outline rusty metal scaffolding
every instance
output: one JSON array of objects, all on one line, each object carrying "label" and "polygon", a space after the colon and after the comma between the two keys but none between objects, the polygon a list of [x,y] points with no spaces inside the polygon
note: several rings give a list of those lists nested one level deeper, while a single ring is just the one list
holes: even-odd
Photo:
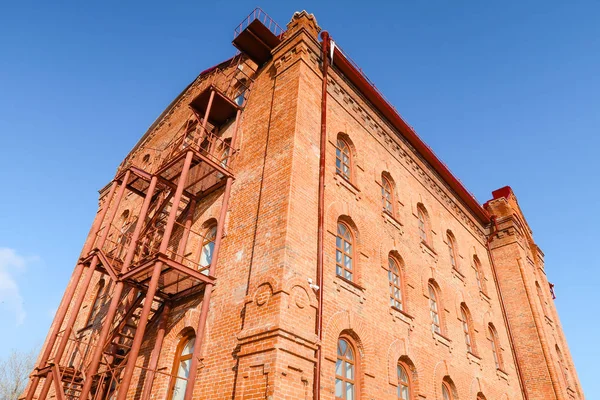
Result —
[{"label": "rusty metal scaffolding", "polygon": [[[260,68],[266,60],[265,53],[278,44],[283,30],[258,8],[235,29],[234,45],[242,52],[225,65],[205,71],[205,89],[189,103],[191,119],[164,148],[150,150],[156,170],[148,170],[129,159],[124,161],[111,184],[104,204],[94,223],[91,232],[56,315],[43,352],[32,375],[26,398],[45,400],[53,386],[57,399],[127,399],[133,377],[144,376],[141,399],[148,399],[156,376],[167,376],[171,379],[185,379],[156,370],[170,308],[173,302],[188,296],[199,296],[202,300],[188,382],[195,381],[213,287],[216,281],[215,272],[234,175],[231,165],[236,155],[236,142],[240,118],[258,70],[239,67],[249,58]],[[73,331],[96,270],[113,283],[110,303],[102,317],[101,328],[84,338]],[[210,264],[205,266],[199,261],[206,234],[192,230],[195,206],[210,194],[222,192],[222,201]],[[136,223],[124,228],[115,223],[115,218],[126,192],[140,196],[139,208],[133,216]],[[156,321],[158,332],[149,365],[143,367],[136,364],[146,329]],[[226,124],[233,127],[232,137],[224,139],[220,128]],[[192,399],[194,384],[186,385],[185,399]],[[230,71],[229,79],[217,79],[225,69]]]}]

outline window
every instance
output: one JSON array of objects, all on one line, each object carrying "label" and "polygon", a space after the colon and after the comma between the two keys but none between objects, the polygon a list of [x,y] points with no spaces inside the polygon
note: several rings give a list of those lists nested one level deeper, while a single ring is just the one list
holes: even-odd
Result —
[{"label": "window", "polygon": [[209,268],[212,261],[217,229],[217,225],[211,225],[206,231],[204,238],[200,257],[199,268],[202,274],[207,275],[209,274]]},{"label": "window", "polygon": [[570,384],[570,383],[568,375],[568,370],[563,357],[562,353],[559,348],[558,345],[555,345],[555,349],[557,353],[558,357],[559,366],[562,372],[565,383],[568,388]]},{"label": "window", "polygon": [[428,286],[429,294],[430,315],[432,322],[432,330],[436,333],[441,334],[441,327],[439,314],[438,307],[437,292],[432,283],[430,282]]},{"label": "window", "polygon": [[352,171],[352,161],[351,150],[349,145],[345,139],[338,137],[337,141],[336,156],[336,172],[345,178],[346,180],[351,181]]},{"label": "window", "polygon": [[451,267],[457,270],[458,270],[457,258],[458,252],[457,254],[456,242],[454,237],[451,231],[447,231],[447,242],[449,254],[451,265]]},{"label": "window", "polygon": [[338,339],[337,358],[335,370],[336,377],[335,388],[335,395],[336,399],[353,400],[357,399],[355,385],[356,387],[356,368],[357,362],[354,349],[350,341],[345,338]]},{"label": "window", "polygon": [[548,316],[546,305],[543,294],[542,290],[538,282],[536,280],[535,284],[538,296],[542,309],[543,312],[545,316]]},{"label": "window", "polygon": [[503,371],[503,366],[502,357],[500,353],[500,346],[499,346],[497,333],[493,325],[489,324],[488,328],[490,339],[490,343],[493,356],[496,368]]},{"label": "window", "polygon": [[388,276],[390,288],[390,306],[391,306],[400,310],[403,310],[402,286],[401,273],[398,263],[393,257],[389,257],[388,260],[389,267],[388,272]]},{"label": "window", "polygon": [[465,338],[465,342],[467,347],[467,351],[474,354],[475,353],[473,339],[472,324],[469,311],[468,312],[467,306],[463,304],[460,309],[461,313],[463,331]]},{"label": "window", "polygon": [[101,279],[97,284],[94,293],[93,297],[91,303],[90,301],[91,307],[87,319],[85,326],[86,327],[90,326],[93,322],[99,310],[101,304],[102,298],[101,293],[105,285],[104,279]]},{"label": "window", "polygon": [[336,274],[350,281],[353,281],[354,272],[353,263],[353,235],[350,228],[344,222],[338,222],[337,228],[336,247]]},{"label": "window", "polygon": [[142,161],[144,164],[148,164],[150,161],[150,154],[145,154],[143,157]]},{"label": "window", "polygon": [[175,357],[169,385],[169,391],[168,400],[183,400],[185,393],[188,379],[190,371],[191,361],[194,349],[195,339],[195,335],[190,335],[182,338],[177,348],[177,352]]},{"label": "window", "polygon": [[443,382],[442,385],[442,396],[443,400],[452,400],[453,398],[451,394],[452,392],[449,386],[446,382]]},{"label": "window", "polygon": [[382,196],[382,202],[383,210],[389,214],[393,216],[395,215],[394,210],[394,201],[393,184],[390,178],[382,174],[382,184],[381,188]]},{"label": "window", "polygon": [[397,388],[397,398],[400,400],[410,400],[411,398],[410,381],[408,376],[406,367],[400,362],[397,366],[398,385]]},{"label": "window", "polygon": [[478,287],[478,288],[482,293],[486,294],[485,286],[484,277],[481,264],[477,256],[473,256],[473,261],[475,272],[476,280]]},{"label": "window", "polygon": [[429,222],[427,213],[422,204],[419,204],[417,209],[418,223],[419,232],[421,240],[424,244],[430,245],[428,232],[429,230]]}]

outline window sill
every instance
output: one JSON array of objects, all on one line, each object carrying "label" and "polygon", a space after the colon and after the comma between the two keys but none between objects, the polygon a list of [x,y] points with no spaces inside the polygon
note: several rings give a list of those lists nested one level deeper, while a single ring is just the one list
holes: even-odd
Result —
[{"label": "window sill", "polygon": [[360,303],[364,303],[366,299],[364,295],[365,289],[356,283],[337,275],[334,281],[335,286],[337,291],[339,292],[343,289],[351,293],[359,298]]},{"label": "window sill", "polygon": [[491,298],[485,293],[484,292],[480,290],[479,292],[481,299],[487,302],[488,303],[490,303]]},{"label": "window sill", "polygon": [[446,346],[450,349],[451,340],[443,335],[443,334],[433,331],[432,332],[433,337],[437,343],[435,344],[440,343]]},{"label": "window sill", "polygon": [[414,317],[409,314],[406,312],[396,307],[392,306],[390,306],[390,314],[392,315],[394,320],[399,320],[409,325],[410,329],[414,328],[413,327],[413,323]]},{"label": "window sill", "polygon": [[498,377],[507,381],[508,381],[508,374],[506,372],[501,369],[497,368],[496,371],[496,373]]},{"label": "window sill", "polygon": [[465,354],[467,354],[467,358],[471,364],[472,363],[479,365],[480,367],[481,365],[481,360],[482,360],[479,356],[475,354],[470,351],[469,351]]},{"label": "window sill", "polygon": [[349,190],[351,193],[355,195],[357,200],[359,200],[361,191],[354,184],[337,172],[336,172],[334,176],[334,179],[338,185],[338,186],[342,186]]},{"label": "window sill", "polygon": [[93,326],[93,324],[90,324],[82,328],[75,332],[78,334],[84,333],[86,331],[91,330],[91,329]]},{"label": "window sill", "polygon": [[388,211],[382,210],[382,215],[385,221],[385,222],[389,223],[399,230],[402,235],[403,232],[402,228],[403,226],[404,225],[391,214]]},{"label": "window sill", "polygon": [[452,267],[452,275],[458,279],[462,282],[465,283],[465,277],[456,267]]},{"label": "window sill", "polygon": [[433,248],[427,243],[421,240],[420,244],[423,252],[428,254],[434,258],[437,259],[437,254]]}]

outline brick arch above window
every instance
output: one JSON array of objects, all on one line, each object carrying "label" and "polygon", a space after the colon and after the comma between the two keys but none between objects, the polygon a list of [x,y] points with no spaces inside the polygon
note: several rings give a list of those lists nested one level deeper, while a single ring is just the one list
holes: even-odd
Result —
[{"label": "brick arch above window", "polygon": [[354,340],[361,357],[361,364],[362,372],[368,375],[373,373],[374,366],[380,361],[375,355],[373,344],[374,342],[365,323],[358,317],[347,311],[339,311],[333,315],[324,323],[322,347],[323,357],[328,360],[335,362],[337,351],[337,341],[342,333],[349,334]]}]

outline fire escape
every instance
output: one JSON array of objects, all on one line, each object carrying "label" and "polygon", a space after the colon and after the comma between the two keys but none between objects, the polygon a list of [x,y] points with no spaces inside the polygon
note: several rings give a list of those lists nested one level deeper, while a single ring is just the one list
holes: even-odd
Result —
[{"label": "fire escape", "polygon": [[[92,238],[84,248],[57,313],[43,353],[32,375],[26,399],[46,400],[53,386],[56,399],[104,399],[149,398],[154,380],[164,374],[157,367],[171,305],[180,299],[196,297],[202,300],[196,338],[185,395],[186,400],[192,397],[212,291],[217,279],[215,272],[234,175],[231,165],[236,155],[236,142],[239,123],[257,72],[271,58],[271,50],[280,43],[283,31],[263,10],[255,9],[235,30],[233,43],[241,52],[228,62],[206,72],[204,88],[190,103],[190,119],[175,137],[163,148],[156,152],[157,168],[148,168],[126,159],[112,182],[106,201],[92,228]],[[74,328],[94,274],[97,270],[114,284],[107,311],[102,316],[101,328],[84,340],[75,334]],[[221,191],[222,203],[214,239],[192,229],[197,205],[209,195]],[[138,210],[133,211],[136,223],[125,230],[114,221],[124,196],[130,193],[140,198]],[[155,324],[157,333],[149,364],[143,367],[135,365],[149,324]],[[202,263],[202,247],[208,240],[214,240],[211,263]],[[142,393],[133,394],[132,380],[144,374]],[[231,135],[225,138],[223,133],[228,127]]]}]

